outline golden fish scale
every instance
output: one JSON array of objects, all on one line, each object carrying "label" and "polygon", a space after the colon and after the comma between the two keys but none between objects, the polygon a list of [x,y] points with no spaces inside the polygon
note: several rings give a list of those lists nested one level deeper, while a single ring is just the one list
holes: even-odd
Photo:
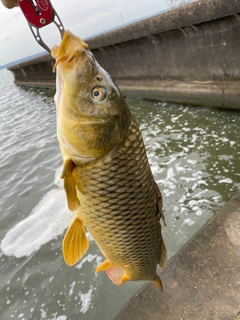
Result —
[{"label": "golden fish scale", "polygon": [[128,137],[116,147],[108,154],[102,158],[75,168],[74,175],[77,185],[81,206],[76,213],[88,230],[98,245],[103,254],[107,257],[110,262],[124,269],[132,280],[144,279],[151,280],[156,278],[156,267],[160,260],[161,243],[162,239],[157,207],[157,188],[150,169],[141,134],[137,127],[136,123],[132,120]]}]

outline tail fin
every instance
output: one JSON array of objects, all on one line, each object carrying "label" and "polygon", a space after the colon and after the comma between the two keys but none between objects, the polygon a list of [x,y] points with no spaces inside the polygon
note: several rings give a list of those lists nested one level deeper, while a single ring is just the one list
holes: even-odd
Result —
[{"label": "tail fin", "polygon": [[163,291],[163,287],[162,282],[159,276],[156,276],[158,277],[154,280],[151,281],[156,285],[156,286],[158,290],[162,292]]}]

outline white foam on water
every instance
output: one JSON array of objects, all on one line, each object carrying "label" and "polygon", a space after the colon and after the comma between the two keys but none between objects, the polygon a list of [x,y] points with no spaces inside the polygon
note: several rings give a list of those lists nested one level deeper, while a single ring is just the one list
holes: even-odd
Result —
[{"label": "white foam on water", "polygon": [[102,257],[95,254],[96,255],[93,255],[89,253],[90,254],[88,254],[84,257],[81,259],[81,261],[74,267],[80,270],[82,267],[84,263],[89,262],[93,262],[91,261],[96,260],[96,267],[101,263],[102,259]]},{"label": "white foam on water", "polygon": [[70,297],[73,293],[74,287],[76,285],[76,281],[75,281],[70,285],[69,295]]},{"label": "white foam on water", "polygon": [[225,183],[232,184],[233,183],[232,179],[228,178],[223,179],[219,180],[219,183]]},{"label": "white foam on water", "polygon": [[62,315],[58,316],[56,312],[55,314],[52,314],[50,319],[48,320],[67,320],[67,316],[66,315]]},{"label": "white foam on water", "polygon": [[14,256],[18,258],[25,256],[28,256],[39,249],[43,245],[60,235],[62,235],[71,222],[74,216],[74,213],[68,210],[65,193],[62,187],[62,182],[59,177],[61,168],[56,171],[54,184],[58,186],[58,189],[54,189],[48,192],[40,201],[28,217],[20,222],[8,231],[1,243],[0,247],[3,253],[8,256]]},{"label": "white foam on water", "polygon": [[64,190],[54,189],[47,193],[33,210],[31,214],[27,218],[20,222],[8,231],[1,243],[0,248],[5,255],[11,256],[13,255],[18,258],[25,256],[28,256],[45,244],[58,236],[63,234],[64,230],[68,227],[74,217],[74,213],[70,212],[67,207]]},{"label": "white foam on water", "polygon": [[41,316],[40,320],[67,320],[67,316],[66,315],[62,315],[58,316],[58,312],[54,313],[56,314],[51,314],[50,317],[48,316],[46,311],[43,309],[39,310],[41,311]]},{"label": "white foam on water", "polygon": [[80,312],[82,312],[84,314],[87,312],[91,304],[93,291],[93,290],[92,286],[88,292],[84,294],[84,293],[79,292],[79,296],[82,303],[82,306]]}]

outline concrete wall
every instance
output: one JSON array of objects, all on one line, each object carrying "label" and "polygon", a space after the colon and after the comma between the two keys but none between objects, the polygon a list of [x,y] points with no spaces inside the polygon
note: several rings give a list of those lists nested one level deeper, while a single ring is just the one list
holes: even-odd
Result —
[{"label": "concrete wall", "polygon": [[48,53],[41,56],[10,67],[8,68],[13,74],[15,80],[15,84],[22,86],[50,87],[55,87],[56,74],[52,72],[54,64],[54,59]]},{"label": "concrete wall", "polygon": [[[134,94],[146,98],[183,103],[240,109],[240,31],[240,0],[200,0],[190,4],[144,20],[108,33],[86,40],[99,63],[106,69],[122,90],[124,94]],[[21,85],[37,85],[52,86],[56,75],[50,74],[54,63],[49,54],[9,68],[15,75],[15,83]]]}]

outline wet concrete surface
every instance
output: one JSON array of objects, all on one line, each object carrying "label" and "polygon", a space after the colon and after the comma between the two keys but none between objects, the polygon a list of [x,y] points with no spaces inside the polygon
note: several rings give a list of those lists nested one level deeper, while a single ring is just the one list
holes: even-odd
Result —
[{"label": "wet concrete surface", "polygon": [[168,265],[161,274],[161,278],[165,289],[162,293],[157,290],[154,285],[150,283],[145,286],[132,298],[115,319],[116,320],[156,320],[154,319],[163,320],[198,320],[202,319],[209,320],[232,320],[240,312],[240,191],[236,196],[227,203],[188,243],[173,257],[168,261]]}]

